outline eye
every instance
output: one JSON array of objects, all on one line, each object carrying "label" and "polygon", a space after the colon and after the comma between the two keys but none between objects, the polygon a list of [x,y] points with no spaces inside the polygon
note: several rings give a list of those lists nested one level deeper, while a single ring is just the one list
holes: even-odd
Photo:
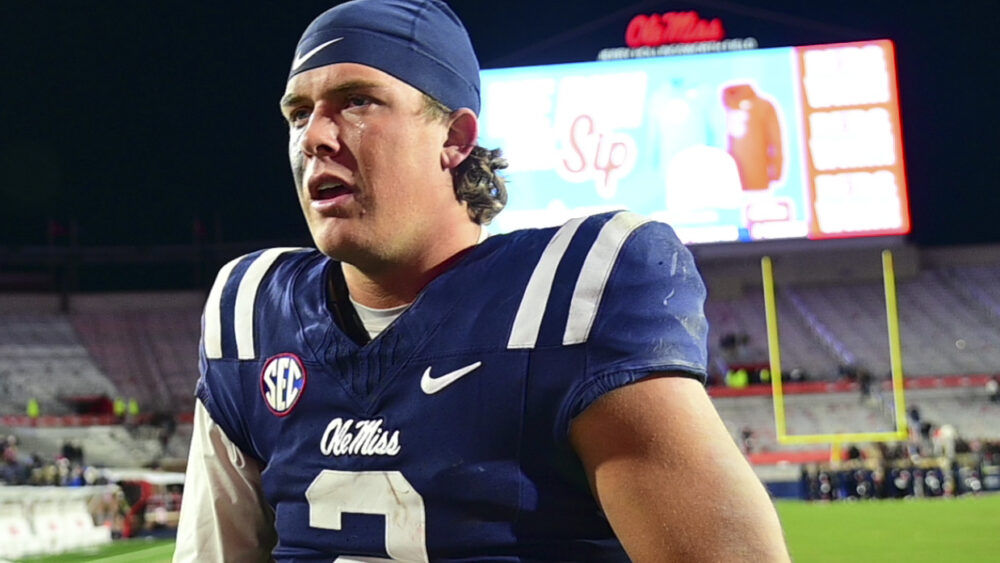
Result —
[{"label": "eye", "polygon": [[295,127],[299,127],[303,125],[307,122],[312,111],[308,108],[303,107],[292,109],[287,116],[287,120],[290,126]]},{"label": "eye", "polygon": [[349,108],[364,107],[369,105],[372,103],[370,99],[364,96],[356,95],[352,95],[346,98],[346,106]]}]

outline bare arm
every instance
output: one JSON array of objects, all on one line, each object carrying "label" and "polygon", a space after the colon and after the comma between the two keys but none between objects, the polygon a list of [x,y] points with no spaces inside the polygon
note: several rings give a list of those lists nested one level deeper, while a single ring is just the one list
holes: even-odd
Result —
[{"label": "bare arm", "polygon": [[598,501],[633,561],[724,562],[781,562],[789,560],[778,517],[767,492],[731,438],[700,382],[684,377],[652,377],[606,394],[577,417],[571,425],[570,440],[582,461]]},{"label": "bare arm", "polygon": [[246,456],[228,438],[219,426],[214,423],[200,400],[196,404],[193,434],[185,481],[174,562],[252,562],[271,561],[271,550],[275,542],[272,511],[262,497],[259,464],[252,458]]}]

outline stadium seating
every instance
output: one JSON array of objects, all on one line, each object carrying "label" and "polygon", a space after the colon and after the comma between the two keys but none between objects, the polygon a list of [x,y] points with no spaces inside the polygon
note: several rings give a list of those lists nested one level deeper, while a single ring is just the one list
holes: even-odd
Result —
[{"label": "stadium seating", "polygon": [[73,325],[83,341],[105,372],[127,396],[137,397],[146,411],[153,410],[175,412],[192,409],[194,387],[197,377],[197,349],[200,332],[200,311],[202,296],[196,293],[187,293],[122,299],[110,299],[105,304],[95,297],[81,310],[75,311],[72,316]]},{"label": "stadium seating", "polygon": [[[829,393],[785,396],[786,433],[790,435],[872,432],[888,432],[894,429],[893,412],[883,404],[873,401],[860,401],[858,393]],[[754,451],[797,450],[816,449],[815,444],[783,445],[777,441],[775,423],[774,402],[770,396],[742,396],[738,397],[716,397],[713,401],[734,440],[740,441],[742,432],[747,429],[753,433]]]},{"label": "stadium seating", "polygon": [[980,305],[989,314],[996,320],[1000,320],[1000,277],[1000,265],[992,264],[985,264],[981,265],[966,265],[946,267],[938,269],[947,281],[949,287]]},{"label": "stadium seating", "polygon": [[44,414],[70,414],[69,406],[60,401],[60,397],[79,395],[112,395],[116,392],[114,386],[101,372],[86,349],[77,338],[67,316],[49,313],[45,314],[0,314],[0,391],[0,406],[5,414],[24,414],[27,398],[36,398]]},{"label": "stadium seating", "polygon": [[913,389],[908,391],[906,395],[907,406],[916,406],[921,414],[921,419],[935,425],[950,424],[956,428],[961,436],[971,439],[979,439],[1000,440],[1000,403],[988,401],[984,390],[980,387],[963,388]]},{"label": "stadium seating", "polygon": [[33,452],[45,459],[54,459],[59,456],[64,443],[68,441],[80,445],[83,450],[85,464],[109,467],[136,467],[147,466],[154,463],[164,455],[156,436],[150,432],[130,431],[119,425],[106,426],[102,425],[93,426],[37,428],[21,428],[16,430],[20,445],[20,450],[24,452]]},{"label": "stadium seating", "polygon": [[[766,328],[763,295],[759,293],[752,293],[736,299],[722,300],[709,299],[706,303],[706,315],[709,320],[710,331],[709,340],[709,354],[716,371],[725,371],[723,366],[734,361],[738,363],[756,364],[768,362]],[[838,366],[845,362],[846,353],[840,356],[831,344],[821,340],[811,319],[789,299],[782,299],[778,301],[782,346],[782,365],[784,370],[802,369],[815,374],[822,374],[832,377],[836,372]],[[746,335],[750,338],[747,346],[734,355],[730,352],[722,349],[720,341],[726,334]],[[720,364],[719,358],[725,359]]]},{"label": "stadium seating", "polygon": [[[996,296],[1000,275],[994,268],[978,268],[925,270],[914,278],[897,281],[897,292],[901,341],[905,373],[910,377],[991,373],[1000,370],[1000,299]],[[816,376],[836,377],[838,365],[859,365],[882,377],[890,372],[884,289],[880,281],[850,283],[786,285],[779,288],[777,298],[784,370],[803,368]],[[763,348],[766,344],[763,299],[757,291],[739,297],[709,301],[706,308],[711,327],[710,352],[714,358],[722,355],[718,345],[719,335],[742,332],[752,335],[755,357],[766,360]]]},{"label": "stadium seating", "polygon": [[[67,393],[106,393],[113,396],[137,396],[145,412],[190,413],[196,376],[200,310],[205,296],[201,291],[74,296],[70,314],[55,313],[52,307],[7,309],[0,301],[0,392],[1,414],[23,414],[26,397],[37,396],[46,413],[66,412],[58,397]],[[933,253],[897,278],[904,374],[908,378],[999,373],[1000,365],[1000,263],[952,262],[947,252]],[[844,366],[863,366],[884,382],[890,370],[884,292],[879,276],[786,276],[779,279],[777,301],[783,370],[804,370],[812,380],[837,381]],[[718,382],[731,362],[768,365],[763,298],[752,267],[747,274],[727,291],[710,291],[705,310],[710,322],[709,345],[710,370]],[[20,431],[24,451],[55,452],[69,438],[83,445],[88,461],[135,465],[149,464],[163,455],[184,459],[191,425],[181,425],[165,453],[152,435],[134,435],[115,427]],[[889,395],[873,403],[862,402],[857,391],[786,397],[788,432],[792,434],[891,430],[894,419]],[[964,437],[998,438],[1000,425],[996,425],[998,406],[985,400],[980,389],[912,389],[907,392],[907,403],[919,406],[927,421],[953,424]],[[759,450],[792,450],[816,447],[779,445],[775,437],[773,405],[769,396],[714,398],[734,439],[747,427],[754,433],[755,447]],[[737,349],[722,346],[725,335],[747,335],[747,341]],[[850,262],[836,265],[836,272],[852,273]],[[712,267],[706,276],[712,288]]]}]

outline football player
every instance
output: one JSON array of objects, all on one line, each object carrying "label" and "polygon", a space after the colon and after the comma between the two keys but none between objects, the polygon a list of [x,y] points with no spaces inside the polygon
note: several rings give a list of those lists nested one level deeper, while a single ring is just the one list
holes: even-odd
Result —
[{"label": "football player", "polygon": [[575,219],[562,226],[486,237],[483,228],[507,200],[498,152],[478,147],[479,66],[464,26],[440,0],[354,0],[324,12],[306,29],[297,47],[280,107],[289,127],[289,156],[299,200],[317,249],[273,248],[241,257],[223,267],[205,305],[194,431],[174,561],[732,561],[786,561],[781,526],[768,496],[725,428],[704,391],[706,351],[705,289],[690,255],[669,227],[625,211]]}]

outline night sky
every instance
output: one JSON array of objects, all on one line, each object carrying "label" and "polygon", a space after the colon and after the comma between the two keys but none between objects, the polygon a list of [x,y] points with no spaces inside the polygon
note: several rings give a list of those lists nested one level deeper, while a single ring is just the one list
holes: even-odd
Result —
[{"label": "night sky", "polygon": [[[0,1],[0,57],[3,79],[0,96],[0,245],[44,244],[49,220],[78,224],[81,244],[154,244],[191,242],[196,219],[208,239],[226,241],[309,241],[295,198],[285,154],[286,130],[277,108],[296,41],[307,23],[332,2],[256,0],[223,4],[204,2],[168,3],[115,0],[50,2]],[[895,40],[914,244],[929,245],[1000,242],[997,136],[999,132],[997,29],[1000,19],[1000,3],[995,0],[944,2],[881,0],[802,1],[574,2],[462,0],[450,3],[466,23],[484,68],[593,60],[600,48],[624,46],[624,29],[633,15],[694,8],[705,18],[722,18],[729,37],[755,37],[763,47],[885,38]]]}]

